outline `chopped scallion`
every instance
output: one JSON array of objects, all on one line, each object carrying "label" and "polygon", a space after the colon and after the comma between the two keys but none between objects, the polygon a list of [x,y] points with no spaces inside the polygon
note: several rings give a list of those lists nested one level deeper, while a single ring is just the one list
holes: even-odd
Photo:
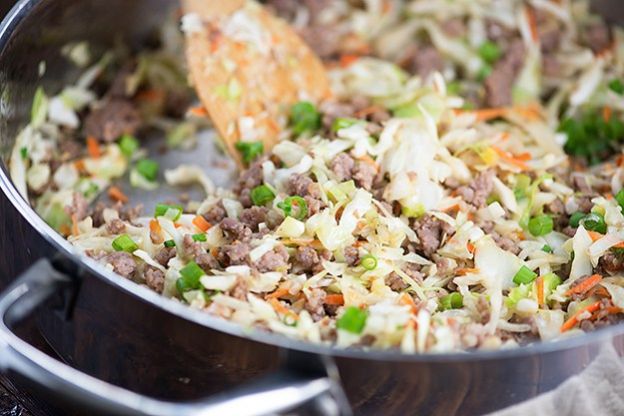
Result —
[{"label": "chopped scallion", "polygon": [[338,131],[352,126],[358,122],[358,120],[349,118],[338,117],[333,121],[332,126],[332,131],[334,132],[338,132]]},{"label": "chopped scallion", "polygon": [[440,308],[443,310],[458,309],[463,307],[463,296],[458,292],[454,292],[440,298]]},{"label": "chopped scallion", "polygon": [[251,198],[254,205],[258,206],[262,206],[274,200],[275,198],[275,193],[266,185],[261,185],[252,189],[251,194]]},{"label": "chopped scallion", "polygon": [[241,153],[242,158],[245,163],[249,164],[264,152],[264,147],[261,141],[248,142],[238,141],[235,146],[237,150]]},{"label": "chopped scallion", "polygon": [[548,215],[540,215],[530,219],[528,225],[529,232],[535,237],[542,236],[546,235],[553,231],[554,223],[552,217]]},{"label": "chopped scallion", "polygon": [[200,233],[201,234],[196,234],[192,235],[193,242],[194,241],[199,242],[205,242],[207,241],[207,237],[206,234]]},{"label": "chopped scallion", "polygon": [[290,120],[293,131],[297,136],[305,132],[316,131],[321,127],[321,116],[314,105],[309,102],[304,101],[296,104],[291,108]]},{"label": "chopped scallion", "polygon": [[200,278],[205,274],[203,270],[193,261],[191,261],[183,268],[180,271],[181,278],[176,281],[176,286],[181,294],[182,293],[191,290],[200,288]]},{"label": "chopped scallion", "polygon": [[158,175],[159,167],[158,162],[148,159],[143,159],[137,162],[136,169],[145,179],[152,182],[156,181]]},{"label": "chopped scallion", "polygon": [[479,47],[478,51],[481,58],[487,63],[492,64],[496,62],[501,57],[502,53],[501,48],[494,42],[490,41],[486,41]]},{"label": "chopped scallion", "polygon": [[607,226],[604,220],[604,217],[598,214],[594,213],[589,213],[580,221],[580,225],[581,223],[585,229],[603,234],[607,233]]},{"label": "chopped scallion", "polygon": [[171,248],[176,246],[176,244],[174,240],[167,240],[164,242],[164,246],[168,248]]},{"label": "chopped scallion", "polygon": [[523,284],[527,284],[532,282],[536,279],[538,275],[526,266],[522,266],[513,278],[513,282],[518,285]]},{"label": "chopped scallion", "polygon": [[365,326],[368,315],[366,311],[354,306],[348,306],[345,310],[342,316],[337,320],[336,324],[337,328],[356,334],[360,334],[363,330]]},{"label": "chopped scallion", "polygon": [[298,196],[290,196],[285,199],[277,204],[277,207],[283,211],[285,216],[289,216],[299,220],[302,220],[306,218],[308,213],[307,203],[302,197]]},{"label": "chopped scallion", "polygon": [[137,139],[131,135],[126,134],[121,137],[119,143],[119,147],[121,151],[127,158],[131,158],[136,150],[139,148],[139,143]]},{"label": "chopped scallion", "polygon": [[133,241],[131,237],[126,234],[119,236],[112,241],[112,246],[115,251],[122,251],[126,252],[131,253],[135,251],[139,248],[137,244]]},{"label": "chopped scallion", "polygon": [[373,270],[377,267],[378,263],[377,258],[370,254],[366,254],[368,255],[363,256],[360,261],[360,265],[365,269],[369,271]]},{"label": "chopped scallion", "polygon": [[180,206],[171,205],[163,204],[156,204],[154,216],[155,218],[164,216],[170,219],[175,222],[180,218],[183,212],[183,208]]},{"label": "chopped scallion", "polygon": [[624,95],[624,83],[618,79],[612,79],[608,84],[609,89],[619,95]]},{"label": "chopped scallion", "polygon": [[571,215],[571,216],[569,220],[569,225],[574,228],[576,228],[580,225],[580,221],[585,217],[585,213],[581,212],[576,212]]}]

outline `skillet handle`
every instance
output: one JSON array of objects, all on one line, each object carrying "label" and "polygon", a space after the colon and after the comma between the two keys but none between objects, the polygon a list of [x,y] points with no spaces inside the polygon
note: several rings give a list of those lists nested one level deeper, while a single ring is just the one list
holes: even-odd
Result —
[{"label": "skillet handle", "polygon": [[199,415],[203,416],[220,415],[262,415],[287,411],[307,403],[314,403],[316,407],[315,413],[331,415],[350,415],[350,410],[338,384],[327,375],[310,374],[284,369],[268,376],[222,394],[205,399],[191,402],[170,402],[144,396],[94,378],[56,360],[28,344],[15,335],[11,328],[29,316],[54,295],[75,285],[75,281],[55,270],[47,260],[39,260],[0,295],[0,371],[17,373],[38,386],[58,395],[62,391],[62,399],[99,413],[109,415],[157,416],[173,415],[180,416]]}]

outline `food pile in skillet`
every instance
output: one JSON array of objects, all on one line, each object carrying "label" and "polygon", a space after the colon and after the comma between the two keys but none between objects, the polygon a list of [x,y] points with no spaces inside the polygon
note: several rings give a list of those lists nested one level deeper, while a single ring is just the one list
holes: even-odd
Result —
[{"label": "food pile in skillet", "polygon": [[[132,56],[118,49],[94,60],[87,43],[69,44],[62,52],[82,70],[80,79],[58,92],[36,90],[30,124],[20,132],[11,159],[11,174],[16,186],[45,220],[85,254],[119,274],[189,306],[243,325],[318,343],[348,347],[396,348],[406,353],[503,348],[573,335],[617,322],[624,318],[624,171],[621,144],[624,134],[624,30],[609,26],[588,11],[589,1],[439,0],[299,1],[271,0],[268,5],[291,22],[327,64],[335,97],[330,102],[299,102],[290,109],[282,141],[266,154],[250,122],[243,117],[237,125],[242,138],[237,147],[248,166],[229,189],[216,189],[201,168],[202,161],[163,171],[143,147],[151,134],[165,134],[169,148],[193,149],[198,131],[206,127],[206,117],[188,85],[177,24],[164,26],[161,47]],[[138,189],[198,184],[206,190],[203,200],[188,200],[182,190],[156,206],[137,207],[116,183],[125,177]],[[267,39],[252,31],[244,15],[234,15],[227,29],[249,48]],[[234,101],[246,94],[237,82],[228,82],[219,92]],[[182,30],[191,30],[192,19],[182,19]]]}]

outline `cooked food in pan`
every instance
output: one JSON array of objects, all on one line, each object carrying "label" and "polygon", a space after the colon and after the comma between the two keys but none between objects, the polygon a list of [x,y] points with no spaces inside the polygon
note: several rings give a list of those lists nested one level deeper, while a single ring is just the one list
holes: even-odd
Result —
[{"label": "cooked food in pan", "polygon": [[[266,153],[252,122],[243,117],[237,122],[241,141],[235,145],[248,168],[236,175],[230,187],[216,188],[206,174],[223,168],[207,164],[208,156],[195,152],[194,163],[163,169],[156,160],[172,152],[193,152],[199,134],[209,123],[187,80],[177,26],[165,26],[160,46],[131,56],[120,49],[96,58],[83,42],[70,45],[62,52],[82,70],[80,78],[60,91],[36,91],[30,124],[21,131],[11,158],[12,179],[45,220],[82,252],[115,272],[189,306],[243,325],[313,342],[346,347],[395,348],[407,353],[503,348],[569,336],[618,322],[624,317],[624,159],[621,148],[624,135],[624,32],[588,12],[589,1],[504,0],[326,1],[271,0],[267,6],[292,23],[327,65],[334,97],[316,103],[303,99],[288,109],[279,143]],[[259,47],[264,35],[237,13],[228,29],[237,33],[241,48]],[[153,190],[174,186],[168,198],[139,210],[128,189]],[[230,101],[245,100],[245,87],[238,82],[226,82],[217,91]],[[146,145],[157,135],[166,136],[165,155],[146,151]],[[201,198],[188,196],[188,186],[195,184],[204,190]],[[186,19],[182,29],[192,30],[193,19]],[[215,51],[223,33],[215,29]]]}]

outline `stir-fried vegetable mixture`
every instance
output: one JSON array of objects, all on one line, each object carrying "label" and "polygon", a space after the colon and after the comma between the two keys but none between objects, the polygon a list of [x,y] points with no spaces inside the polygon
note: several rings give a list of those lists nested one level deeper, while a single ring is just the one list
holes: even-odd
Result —
[{"label": "stir-fried vegetable mixture", "polygon": [[[236,147],[248,165],[231,189],[216,189],[198,166],[185,165],[166,171],[141,146],[150,128],[164,131],[171,147],[191,148],[207,112],[194,105],[178,55],[179,45],[169,30],[162,50],[144,52],[126,63],[111,53],[92,65],[87,46],[69,45],[76,63],[85,66],[83,77],[59,92],[36,90],[30,124],[19,134],[11,160],[12,179],[46,221],[69,239],[76,248],[122,275],[189,306],[243,325],[315,342],[343,347],[395,348],[407,353],[505,347],[564,337],[620,321],[624,316],[624,158],[621,141],[624,136],[624,30],[609,26],[588,11],[588,1],[434,0],[353,2],[274,0],[267,3],[292,23],[327,64],[335,97],[319,103],[302,100],[285,113],[283,139],[267,154],[245,119],[238,126],[244,139]],[[149,191],[163,185],[198,183],[207,193],[201,202],[175,195],[140,214],[115,182],[127,174],[132,185]],[[214,27],[215,53],[220,35],[236,36],[242,47],[261,48],[269,39],[243,15],[235,14],[222,28]],[[197,16],[184,16],[182,30],[192,32]],[[236,99],[244,99],[245,90],[237,83]],[[90,204],[100,195],[111,203]]]}]

